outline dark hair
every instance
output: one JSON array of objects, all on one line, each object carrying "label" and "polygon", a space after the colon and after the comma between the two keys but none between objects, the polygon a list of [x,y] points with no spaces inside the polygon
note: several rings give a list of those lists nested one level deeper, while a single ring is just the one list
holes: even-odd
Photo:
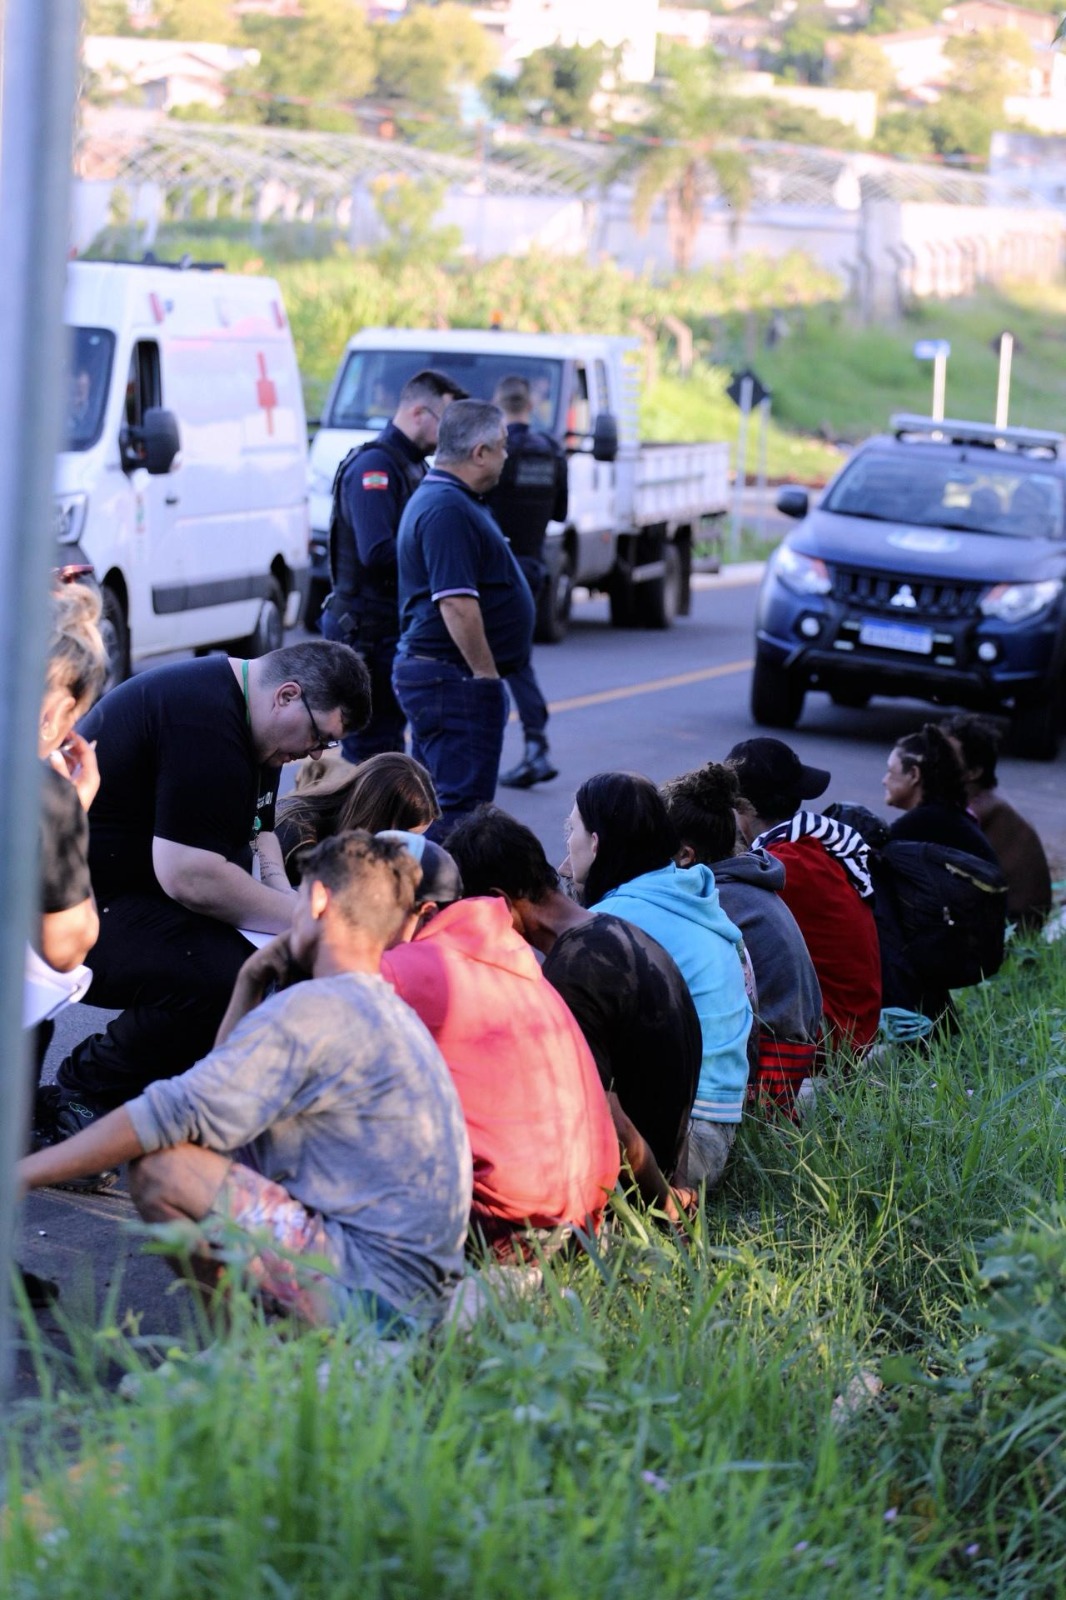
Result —
[{"label": "dark hair", "polygon": [[409,831],[430,825],[441,813],[431,777],[422,765],[403,752],[382,752],[353,767],[347,783],[321,794],[313,789],[293,791],[278,803],[275,818],[297,837],[297,841],[287,852],[286,861],[296,852],[301,852],[299,864],[302,871],[302,853],[323,839],[346,831],[363,830],[372,834],[391,829]]},{"label": "dark hair", "polygon": [[742,804],[738,776],[734,769],[724,764],[708,763],[701,768],[670,780],[662,786],[661,791],[668,815],[683,844],[690,846],[698,861],[709,864],[731,857],[735,853],[736,835],[735,809]]},{"label": "dark hair", "polygon": [[395,841],[377,839],[361,829],[327,838],[309,852],[303,864],[303,880],[321,882],[330,892],[345,923],[369,933],[386,948],[396,937],[414,906],[422,871],[408,851]]},{"label": "dark hair", "polygon": [[459,867],[467,895],[478,896],[500,890],[512,900],[541,901],[558,886],[558,874],[548,861],[542,845],[530,829],[496,806],[484,805],[458,821],[448,834],[447,848]]},{"label": "dark hair", "polygon": [[962,753],[962,763],[965,769],[976,770],[981,788],[991,790],[997,786],[997,762],[1001,741],[1000,731],[990,720],[975,715],[961,713],[953,716],[941,725],[943,732],[957,741]]},{"label": "dark hair", "polygon": [[438,369],[421,369],[408,379],[401,390],[398,403],[400,407],[419,404],[431,399],[443,399],[447,397],[457,400],[469,398],[467,391],[447,373]]},{"label": "dark hair", "polygon": [[320,639],[301,642],[274,650],[260,659],[261,681],[269,689],[291,680],[300,686],[312,711],[326,713],[339,709],[346,734],[365,727],[371,715],[370,677],[362,657],[344,643]]},{"label": "dark hair", "polygon": [[436,461],[440,465],[470,461],[478,447],[497,441],[504,424],[504,414],[496,404],[477,399],[467,399],[451,403],[444,413],[440,423]]},{"label": "dark hair", "polygon": [[591,777],[576,790],[575,804],[586,829],[598,836],[597,851],[585,884],[583,898],[586,905],[595,905],[610,891],[645,873],[666,867],[681,845],[655,783],[642,775],[624,772],[606,772]]},{"label": "dark hair", "polygon": [[955,809],[965,809],[966,799],[962,769],[956,753],[945,733],[937,723],[926,722],[919,732],[905,736],[896,742],[895,749],[905,770],[910,771],[916,768],[921,772],[922,803],[939,803]]},{"label": "dark hair", "polygon": [[532,409],[532,395],[527,379],[519,375],[514,374],[503,377],[497,385],[494,398],[504,413],[509,416],[520,416]]}]

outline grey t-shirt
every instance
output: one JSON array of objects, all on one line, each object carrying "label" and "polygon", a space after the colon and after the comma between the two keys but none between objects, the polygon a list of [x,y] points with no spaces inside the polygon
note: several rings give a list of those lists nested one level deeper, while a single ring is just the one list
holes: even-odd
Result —
[{"label": "grey t-shirt", "polygon": [[126,1108],[146,1152],[189,1141],[219,1152],[231,1152],[323,1217],[346,1288],[373,1291],[401,1311],[433,1313],[437,1299],[459,1274],[472,1190],[472,1159],[463,1114],[452,1079],[436,1045],[416,1014],[377,975],[345,974],[305,981],[268,999],[242,1020],[224,1044],[179,1077],[155,1082]]}]

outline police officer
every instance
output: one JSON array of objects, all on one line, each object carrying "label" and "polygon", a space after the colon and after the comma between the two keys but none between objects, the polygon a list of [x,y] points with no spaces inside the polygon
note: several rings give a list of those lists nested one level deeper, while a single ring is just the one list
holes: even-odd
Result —
[{"label": "police officer", "polygon": [[[549,579],[543,556],[547,522],[565,520],[568,506],[567,463],[565,453],[552,436],[531,426],[533,403],[529,382],[521,376],[508,376],[498,384],[495,399],[507,418],[507,461],[497,486],[485,499],[507,539],[538,604]],[[546,731],[549,712],[530,663],[507,679],[524,730],[525,748],[521,762],[498,777],[504,786],[526,788],[559,775],[549,755]]]},{"label": "police officer", "polygon": [[376,438],[348,453],[335,474],[330,532],[330,566],[333,587],[322,614],[322,635],[353,646],[363,656],[371,677],[372,716],[364,729],[343,739],[344,758],[354,764],[382,751],[403,751],[406,720],[393,692],[391,674],[399,634],[396,537],[403,509],[426,474],[425,458],[436,450],[440,417],[451,400],[466,397],[464,389],[444,372],[428,369],[417,372],[404,384],[393,419]]}]

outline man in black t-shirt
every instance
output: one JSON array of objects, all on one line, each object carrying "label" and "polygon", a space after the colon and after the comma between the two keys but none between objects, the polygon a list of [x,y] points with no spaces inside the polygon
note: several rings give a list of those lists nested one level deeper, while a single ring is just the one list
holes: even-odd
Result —
[{"label": "man in black t-shirt", "polygon": [[606,1091],[619,1138],[642,1195],[672,1216],[694,1199],[688,1191],[668,1187],[681,1159],[702,1058],[702,1036],[696,1009],[682,975],[668,953],[640,928],[612,915],[586,911],[560,892],[557,875],[532,832],[498,808],[485,806],[459,822],[449,835],[448,850],[457,863],[467,895],[503,895],[509,903],[515,928],[545,957],[543,973],[569,1005],[590,1047]]},{"label": "man in black t-shirt", "polygon": [[[92,1003],[122,1012],[103,1033],[82,1041],[59,1068],[56,1086],[38,1092],[34,1132],[38,1145],[66,1136],[143,1090],[147,1083],[183,1072],[211,1049],[239,967],[252,949],[239,929],[278,934],[288,928],[295,899],[271,829],[280,765],[334,745],[369,716],[369,677],[359,656],[343,644],[318,641],[280,649],[252,662],[212,656],[140,673],[106,695],[80,723],[78,732],[95,745],[102,783],[89,817],[89,865],[100,914],[100,937],[88,960],[93,972]],[[259,879],[252,875],[253,852],[259,848]]]}]

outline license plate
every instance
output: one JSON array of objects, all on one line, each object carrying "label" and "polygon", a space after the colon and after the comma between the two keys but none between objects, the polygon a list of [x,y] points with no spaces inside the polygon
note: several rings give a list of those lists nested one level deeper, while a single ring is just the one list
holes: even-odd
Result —
[{"label": "license plate", "polygon": [[890,622],[867,621],[862,624],[859,631],[859,644],[870,647],[926,655],[933,653],[933,630],[914,625]]}]

